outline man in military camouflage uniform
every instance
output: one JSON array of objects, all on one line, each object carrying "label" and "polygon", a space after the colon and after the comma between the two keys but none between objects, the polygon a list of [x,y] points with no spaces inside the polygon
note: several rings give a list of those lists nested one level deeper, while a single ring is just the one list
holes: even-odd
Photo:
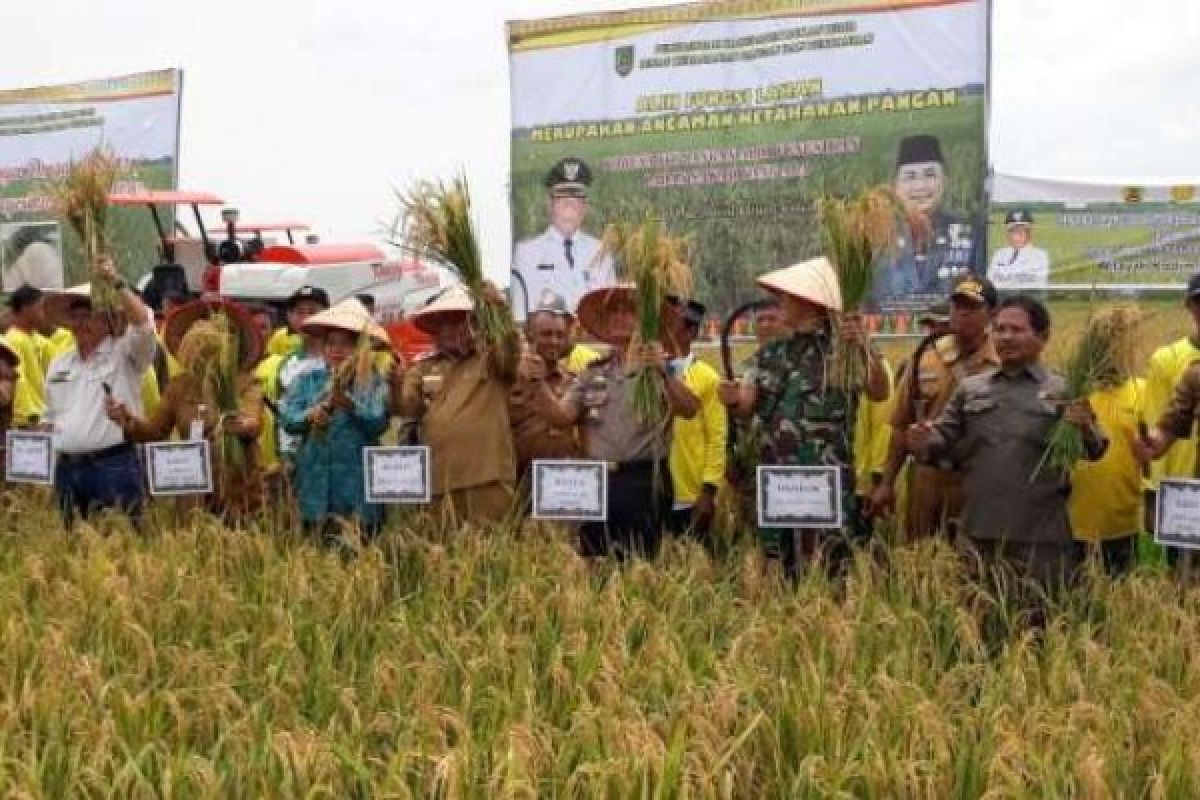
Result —
[{"label": "man in military camouflage uniform", "polygon": [[[831,268],[825,259],[818,259],[760,277],[761,286],[780,295],[791,336],[772,342],[760,350],[755,360],[752,383],[722,382],[721,398],[736,417],[753,418],[760,427],[759,463],[763,465],[812,466],[837,466],[841,473],[841,508],[846,522],[840,535],[823,530],[759,528],[767,557],[780,558],[789,574],[795,574],[800,556],[812,556],[823,545],[836,570],[848,555],[847,544],[866,535],[855,494],[853,445],[855,419],[861,394],[832,387],[828,382],[834,345],[830,314],[840,312],[841,302]],[[887,375],[878,352],[870,350],[864,391],[870,400],[880,402],[888,397]],[[850,341],[866,346],[867,338],[859,318],[847,315],[841,319],[840,332]]]}]

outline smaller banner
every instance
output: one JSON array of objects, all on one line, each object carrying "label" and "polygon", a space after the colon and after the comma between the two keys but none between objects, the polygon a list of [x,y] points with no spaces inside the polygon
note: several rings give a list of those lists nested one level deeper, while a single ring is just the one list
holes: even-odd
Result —
[{"label": "smaller banner", "polygon": [[989,237],[988,275],[1000,289],[1088,289],[1098,287],[1136,291],[1179,287],[1200,268],[1200,186],[1188,184],[1168,185],[1126,185],[1077,183],[1002,175],[995,175]]},{"label": "smaller banner", "polygon": [[[182,73],[171,69],[77,83],[0,91],[0,288],[7,293],[24,284],[45,288],[59,288],[86,280],[80,245],[71,229],[61,227],[50,188],[67,174],[70,166],[98,146],[109,148],[122,167],[117,191],[175,188]],[[109,215],[110,236],[118,265],[131,281],[157,264],[157,241],[151,216],[144,208],[112,208]],[[168,227],[173,218],[171,209],[164,209]]]}]

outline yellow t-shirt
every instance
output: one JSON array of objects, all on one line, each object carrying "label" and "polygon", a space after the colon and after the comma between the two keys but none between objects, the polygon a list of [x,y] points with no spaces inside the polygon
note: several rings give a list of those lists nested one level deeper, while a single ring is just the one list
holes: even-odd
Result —
[{"label": "yellow t-shirt", "polygon": [[267,355],[285,356],[301,347],[302,337],[298,334],[293,334],[285,326],[276,329],[268,340],[266,347]]},{"label": "yellow t-shirt", "polygon": [[12,327],[3,336],[4,342],[16,352],[20,360],[13,401],[13,420],[17,426],[27,425],[44,415],[46,405],[45,390],[45,376],[51,355],[49,349],[49,340],[36,333],[30,333]]},{"label": "yellow t-shirt", "polygon": [[[1200,358],[1200,350],[1195,347],[1190,338],[1184,338],[1158,349],[1150,357],[1146,370],[1144,406],[1144,419],[1148,427],[1153,428],[1168,406],[1175,387],[1190,364]],[[1160,480],[1165,477],[1193,478],[1196,474],[1197,452],[1195,437],[1177,440],[1161,459],[1155,461],[1150,470],[1150,485],[1156,488]]]},{"label": "yellow t-shirt", "polygon": [[700,410],[693,419],[676,418],[673,422],[673,433],[669,455],[669,470],[672,478],[675,504],[690,505],[697,501],[705,482],[720,488],[725,476],[727,428],[726,411],[718,396],[719,376],[710,365],[695,359],[683,373],[683,382],[700,401]]},{"label": "yellow t-shirt", "polygon": [[873,488],[872,474],[881,473],[885,470],[892,429],[890,422],[896,401],[893,369],[887,361],[883,359],[888,385],[888,396],[884,401],[872,402],[863,393],[858,404],[853,446],[854,450],[856,492],[861,495],[869,494]]},{"label": "yellow t-shirt", "polygon": [[[270,408],[264,405],[261,431],[258,439],[259,453],[259,464],[265,470],[273,470],[278,467],[279,461],[276,426],[276,419]],[[279,388],[278,373],[285,356],[273,354],[265,357],[255,368],[254,375],[258,381],[264,397],[273,403],[278,404],[279,398]]]},{"label": "yellow t-shirt", "polygon": [[1089,399],[1100,426],[1110,441],[1103,459],[1096,462],[1081,461],[1072,472],[1072,493],[1068,503],[1074,537],[1086,541],[1099,541],[1138,533],[1141,526],[1142,504],[1142,473],[1131,446],[1143,413],[1146,381],[1132,378],[1120,387],[1094,392]]},{"label": "yellow t-shirt", "polygon": [[594,361],[601,357],[599,352],[584,344],[575,344],[571,351],[560,363],[565,370],[573,374],[578,375]]}]

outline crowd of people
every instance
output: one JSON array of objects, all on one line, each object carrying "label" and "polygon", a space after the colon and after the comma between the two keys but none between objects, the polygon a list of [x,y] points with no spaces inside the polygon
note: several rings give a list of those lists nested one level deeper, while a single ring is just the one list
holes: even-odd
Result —
[{"label": "crowd of people", "polygon": [[[214,454],[214,492],[187,501],[237,524],[285,500],[309,534],[327,538],[348,526],[370,537],[384,524],[385,508],[366,500],[362,449],[382,443],[426,445],[430,451],[432,514],[486,528],[528,514],[532,464],[545,459],[584,459],[605,464],[608,485],[606,519],[577,525],[578,547],[584,556],[654,557],[665,532],[712,544],[720,509],[728,510],[736,530],[757,530],[765,553],[793,574],[815,560],[835,567],[885,526],[906,542],[941,536],[984,564],[1011,564],[1043,584],[1068,579],[1092,547],[1114,573],[1131,568],[1156,478],[1195,475],[1194,419],[1200,412],[1200,334],[1164,347],[1151,357],[1146,378],[1131,377],[1085,398],[1067,398],[1063,378],[1041,362],[1052,328],[1047,307],[1028,295],[1003,296],[984,278],[964,276],[924,319],[928,333],[908,358],[889,365],[857,315],[843,312],[836,274],[821,257],[759,278],[766,297],[756,312],[756,351],[742,362],[741,375],[727,380],[693,351],[708,311],[696,300],[669,295],[662,306],[662,341],[638,340],[637,287],[623,282],[585,292],[575,308],[550,292],[508,336],[488,343],[473,326],[477,301],[509,315],[505,295],[489,286],[481,296],[451,286],[409,316],[434,342],[433,352],[408,364],[395,355],[365,296],[332,304],[322,289],[304,286],[288,301],[286,325],[275,331],[270,311],[208,298],[176,303],[159,319],[107,260],[94,266],[94,279],[111,287],[116,305],[100,308],[88,286],[47,293],[23,285],[8,297],[8,327],[0,342],[0,416],[6,427],[53,431],[55,496],[66,523],[110,508],[138,517],[147,499],[137,442],[207,438]],[[833,530],[759,527],[755,473],[757,466],[833,466],[840,473],[842,528]],[[1051,429],[1063,421],[1080,431],[1084,461],[1068,473],[1040,469]],[[638,413],[635,374],[648,370],[658,375],[666,417],[657,420]],[[862,355],[862,380],[853,386],[832,379],[838,349]],[[1200,275],[1188,283],[1187,305],[1200,331]]]}]

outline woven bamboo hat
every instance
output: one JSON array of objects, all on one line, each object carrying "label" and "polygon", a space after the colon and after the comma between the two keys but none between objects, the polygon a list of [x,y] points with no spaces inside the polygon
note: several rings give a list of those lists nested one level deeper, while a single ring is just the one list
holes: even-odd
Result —
[{"label": "woven bamboo hat", "polygon": [[473,300],[464,288],[456,285],[449,288],[434,296],[422,307],[411,312],[407,317],[418,329],[433,336],[441,326],[447,322],[459,322],[469,316],[474,310]]},{"label": "woven bamboo hat", "polygon": [[174,308],[167,316],[163,323],[162,336],[164,345],[171,354],[178,358],[181,344],[188,331],[199,321],[212,319],[216,314],[223,314],[228,320],[239,341],[238,359],[241,369],[246,370],[256,365],[262,358],[265,346],[261,332],[248,309],[241,305],[223,298],[199,298]]},{"label": "woven bamboo hat", "polygon": [[842,312],[843,305],[839,283],[833,265],[824,257],[819,257],[795,265],[764,274],[757,279],[758,286],[770,291],[785,294],[805,300],[835,312]]},{"label": "woven bamboo hat", "polygon": [[349,297],[331,307],[308,318],[302,326],[303,331],[311,333],[322,333],[328,330],[339,330],[354,333],[365,333],[373,339],[376,347],[390,348],[391,342],[387,332],[380,326],[357,298]]}]

